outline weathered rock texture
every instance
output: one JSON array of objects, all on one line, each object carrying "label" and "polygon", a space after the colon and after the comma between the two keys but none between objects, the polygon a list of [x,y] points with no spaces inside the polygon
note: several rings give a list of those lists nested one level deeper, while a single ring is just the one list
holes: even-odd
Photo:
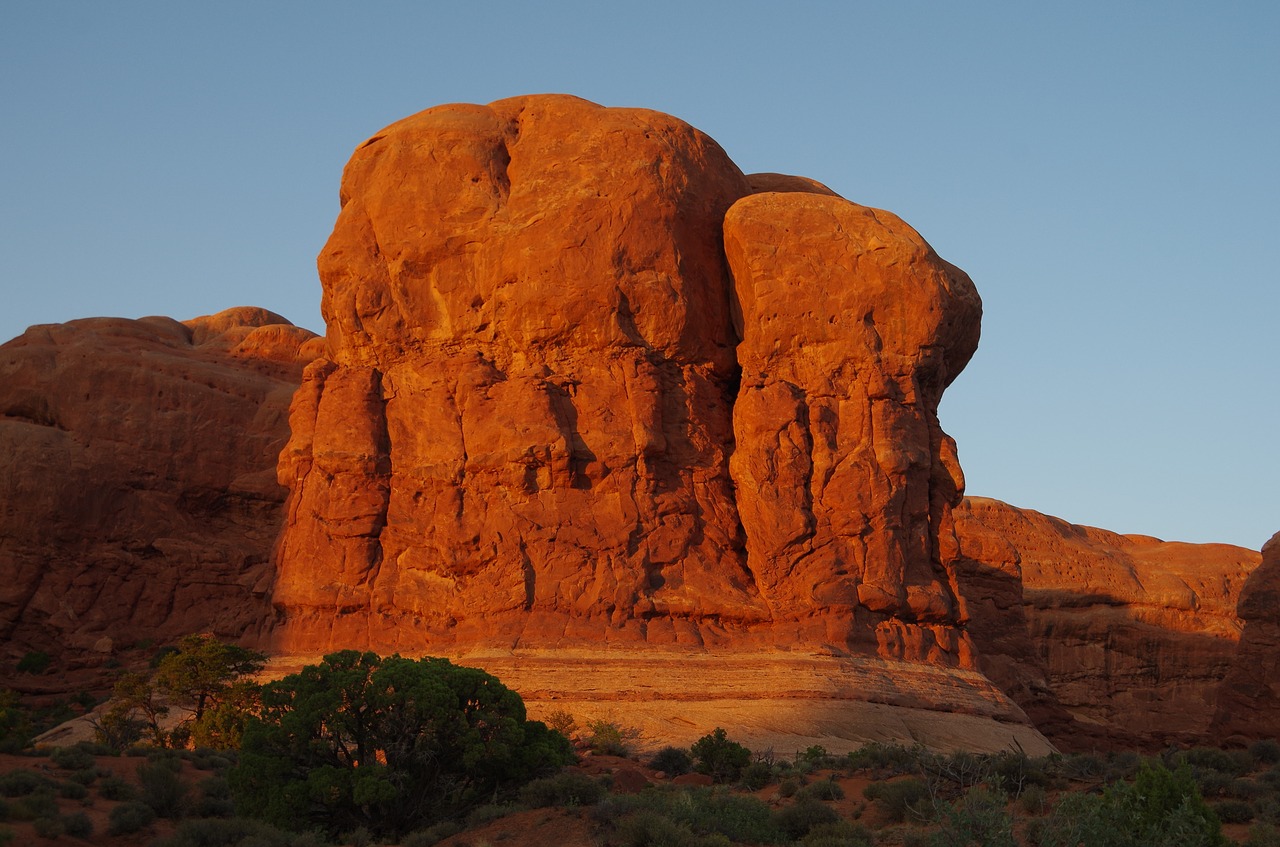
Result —
[{"label": "weathered rock texture", "polygon": [[[261,625],[271,576],[270,553],[281,521],[285,490],[274,481],[274,460],[287,438],[287,408],[303,363],[318,354],[323,340],[266,310],[241,308],[181,323],[158,317],[135,320],[99,318],[35,327],[0,347],[0,619],[0,639],[10,660],[31,649],[63,656],[53,666],[64,671],[96,655],[101,662],[123,643],[142,639],[163,640],[203,629],[234,637]],[[41,679],[23,677],[12,684],[40,687]]]},{"label": "weathered rock texture", "polygon": [[1218,700],[1218,688],[1234,657],[1246,613],[1236,614],[1237,597],[1259,563],[1259,553],[1228,545],[1175,543],[1081,526],[992,500],[969,497],[954,513],[962,554],[957,565],[972,637],[982,658],[979,666],[1026,710],[1044,732],[1065,747],[1102,743],[1151,744],[1206,737]]},{"label": "weathered rock texture", "polygon": [[1214,725],[1215,734],[1220,737],[1241,736],[1253,739],[1280,738],[1280,532],[1262,547],[1262,563],[1249,577],[1240,595],[1237,614],[1245,623],[1237,653],[1219,689]]},{"label": "weathered rock texture", "polygon": [[950,565],[956,553],[949,512],[963,487],[952,444],[937,425],[936,403],[976,347],[981,304],[970,281],[895,216],[845,201],[811,180],[775,175],[746,178],[710,138],[672,117],[639,109],[607,109],[564,95],[432,108],[390,126],[359,147],[343,174],[341,214],[319,261],[331,357],[311,364],[291,412],[293,437],[280,462],[280,481],[292,489],[274,599],[283,616],[276,643],[284,649],[360,643],[383,649],[440,649],[451,645],[529,648],[617,642],[704,647],[762,645],[821,646],[890,658],[971,667]]}]

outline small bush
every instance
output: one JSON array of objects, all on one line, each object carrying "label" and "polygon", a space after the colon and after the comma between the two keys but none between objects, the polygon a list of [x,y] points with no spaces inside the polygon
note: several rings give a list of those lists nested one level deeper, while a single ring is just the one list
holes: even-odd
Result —
[{"label": "small bush", "polygon": [[93,834],[94,828],[92,822],[84,812],[76,812],[60,817],[66,834],[76,838],[87,839]]},{"label": "small bush", "polygon": [[878,782],[867,785],[862,794],[868,800],[878,800],[884,805],[890,820],[896,823],[904,823],[909,816],[922,817],[917,811],[929,798],[928,787],[917,778],[907,778],[886,782]]},{"label": "small bush", "polygon": [[531,781],[521,788],[519,795],[520,802],[529,807],[538,808],[553,806],[570,807],[595,805],[607,794],[605,787],[598,781],[582,773],[571,771],[566,771],[554,776]]},{"label": "small bush", "polygon": [[1260,765],[1269,765],[1280,763],[1280,742],[1273,739],[1259,740],[1250,746],[1248,752],[1255,762]]},{"label": "small bush", "polygon": [[96,786],[99,796],[106,800],[118,802],[125,802],[134,800],[137,796],[137,792],[133,785],[117,776],[112,775],[101,779]]},{"label": "small bush", "polygon": [[1251,755],[1244,751],[1227,751],[1215,748],[1201,747],[1190,749],[1175,755],[1173,764],[1185,763],[1193,769],[1193,773],[1208,771],[1214,771],[1234,777],[1243,775],[1252,769],[1254,761]]},{"label": "small bush", "polygon": [[814,828],[821,825],[839,822],[839,815],[829,807],[819,801],[811,799],[799,800],[775,813],[774,820],[776,826],[792,840],[802,839]]},{"label": "small bush", "polygon": [[444,821],[429,828],[412,833],[404,838],[401,843],[402,847],[432,847],[443,840],[462,831],[461,825],[452,821]]},{"label": "small bush", "polygon": [[50,788],[45,787],[31,793],[17,800],[11,808],[11,816],[18,820],[33,820],[43,817],[56,817],[59,811],[56,796]]},{"label": "small bush", "polygon": [[567,738],[572,738],[575,733],[579,730],[576,720],[573,715],[563,710],[557,710],[550,713],[546,718],[545,723],[549,728],[559,732]]},{"label": "small bush", "polygon": [[984,847],[1018,847],[1013,835],[1013,820],[1006,810],[1006,797],[1002,792],[989,790],[981,785],[969,789],[963,797],[953,805],[943,809],[941,815],[941,826],[933,841],[935,847],[968,847],[975,844]]},{"label": "small bush", "polygon": [[801,842],[805,847],[875,847],[875,836],[865,827],[842,820],[833,823],[821,824],[813,826]]},{"label": "small bush", "polygon": [[[233,818],[222,820],[195,819],[182,822],[172,836],[152,843],[151,847],[251,847],[301,847],[308,835],[299,836],[284,832],[263,822],[244,818]],[[313,837],[309,843],[316,843]]]},{"label": "small bush", "polygon": [[54,748],[50,754],[50,758],[54,765],[64,770],[81,771],[91,769],[97,765],[94,756],[85,750],[75,747]]},{"label": "small bush", "polygon": [[755,761],[748,765],[742,772],[741,784],[746,790],[757,791],[765,788],[773,779],[773,769],[763,761]]},{"label": "small bush", "polygon": [[466,828],[478,828],[517,812],[525,810],[523,806],[508,804],[485,804],[472,809],[466,816]]},{"label": "small bush", "polygon": [[29,651],[19,661],[16,668],[19,673],[38,674],[44,673],[48,668],[51,662],[51,655],[42,651]]},{"label": "small bush", "polygon": [[174,818],[180,816],[186,797],[188,786],[180,778],[172,763],[176,763],[178,768],[182,767],[180,759],[155,758],[139,765],[137,771],[141,787],[141,799],[161,818]]},{"label": "small bush", "polygon": [[1227,794],[1233,798],[1243,800],[1254,800],[1271,794],[1271,789],[1263,783],[1247,778],[1239,778],[1231,782],[1227,787]]},{"label": "small bush", "polygon": [[361,826],[355,830],[346,834],[342,839],[343,843],[351,845],[351,847],[369,847],[373,840],[373,836],[366,827]]},{"label": "small bush", "polygon": [[1247,839],[1244,843],[1244,847],[1280,847],[1280,830],[1268,823],[1258,823],[1251,828]]},{"label": "small bush", "polygon": [[670,777],[681,775],[690,772],[693,763],[692,759],[686,750],[672,746],[667,746],[658,751],[649,761],[649,766],[655,770],[664,772]]},{"label": "small bush", "polygon": [[1240,800],[1225,800],[1212,805],[1212,809],[1223,823],[1234,824],[1248,823],[1254,819],[1254,813],[1250,804]]},{"label": "small bush", "polygon": [[91,769],[76,771],[72,773],[68,776],[68,780],[77,784],[87,787],[93,785],[99,776],[97,769]]},{"label": "small bush", "polygon": [[59,839],[65,832],[65,828],[60,818],[56,817],[41,817],[34,820],[32,825],[35,832],[38,836],[48,839]]},{"label": "small bush", "polygon": [[840,785],[833,779],[822,779],[814,782],[801,788],[795,795],[797,800],[810,799],[822,801],[833,801],[843,799],[845,795]]},{"label": "small bush", "polygon": [[50,780],[34,772],[23,769],[19,769],[0,775],[0,796],[7,797],[18,797],[27,795],[41,788],[48,788],[51,784]]},{"label": "small bush", "polygon": [[751,751],[744,746],[727,738],[726,730],[718,727],[711,733],[704,736],[692,745],[691,752],[699,772],[710,775],[717,782],[732,782],[738,780],[743,769],[749,765],[751,760]]},{"label": "small bush", "polygon": [[124,835],[136,832],[151,824],[155,817],[155,813],[149,805],[135,801],[130,801],[121,804],[112,809],[109,817],[108,834],[113,835]]},{"label": "small bush", "polygon": [[645,810],[627,817],[621,821],[616,830],[619,847],[690,847],[700,847],[701,841],[687,826],[678,823],[655,811]]},{"label": "small bush", "polygon": [[591,733],[589,744],[593,752],[599,755],[610,755],[622,757],[626,757],[630,755],[633,743],[640,734],[637,730],[623,727],[612,721],[599,720],[589,723],[588,728]]},{"label": "small bush", "polygon": [[1022,792],[1018,800],[1018,804],[1023,811],[1031,815],[1039,815],[1044,813],[1048,807],[1048,801],[1045,789],[1040,786],[1031,786]]},{"label": "small bush", "polygon": [[778,792],[781,797],[786,798],[792,798],[803,785],[799,779],[793,777],[782,780],[779,785]]},{"label": "small bush", "polygon": [[88,797],[89,792],[87,787],[77,782],[69,781],[58,784],[58,795],[66,799],[81,800]]},{"label": "small bush", "polygon": [[847,766],[852,770],[870,770],[901,774],[912,772],[917,769],[920,757],[924,753],[923,748],[917,747],[908,748],[897,744],[885,744],[873,742],[847,754]]}]

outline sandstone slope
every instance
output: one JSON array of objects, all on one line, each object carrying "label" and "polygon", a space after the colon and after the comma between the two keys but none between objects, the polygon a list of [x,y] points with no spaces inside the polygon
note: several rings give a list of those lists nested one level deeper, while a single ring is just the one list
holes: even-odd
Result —
[{"label": "sandstone slope", "polygon": [[1220,737],[1242,736],[1248,738],[1280,738],[1280,532],[1263,545],[1261,565],[1251,573],[1240,595],[1237,609],[1244,626],[1238,650],[1219,689],[1214,724],[1215,734]]},{"label": "sandstone slope", "polygon": [[[191,631],[212,630],[230,638],[258,628],[266,616],[265,596],[271,581],[270,553],[281,521],[285,491],[276,484],[272,468],[287,436],[286,411],[303,363],[318,354],[322,340],[265,309],[239,308],[181,323],[168,318],[96,318],[35,327],[0,347],[0,545],[0,637],[8,664],[30,649],[53,653],[58,671],[102,663],[122,644],[147,639],[160,643]],[[21,676],[12,683],[27,688],[68,688],[65,678]]]}]

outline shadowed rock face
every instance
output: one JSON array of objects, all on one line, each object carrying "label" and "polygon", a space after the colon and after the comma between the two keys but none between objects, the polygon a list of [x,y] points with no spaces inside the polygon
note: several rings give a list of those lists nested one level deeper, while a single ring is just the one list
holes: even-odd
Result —
[{"label": "shadowed rock face", "polygon": [[954,513],[962,554],[957,563],[970,632],[980,653],[982,670],[1024,708],[1039,728],[1062,746],[1078,750],[1100,745],[1149,745],[1203,738],[1220,703],[1219,687],[1237,652],[1249,590],[1262,572],[1258,553],[1229,545],[1176,543],[1081,526],[992,500],[969,497]]},{"label": "shadowed rock face", "polygon": [[562,95],[433,108],[390,126],[359,147],[343,175],[341,215],[319,261],[331,356],[310,365],[291,411],[292,438],[280,461],[280,481],[292,489],[273,600],[282,614],[276,644],[285,649],[354,644],[408,650],[456,644],[533,647],[620,642],[699,647],[790,644],[969,666],[950,565],[956,551],[949,515],[963,485],[953,446],[936,423],[936,403],[976,347],[981,305],[971,283],[896,217],[843,200],[812,181],[772,174],[746,178],[710,138],[672,117],[639,109],[608,109]]},{"label": "shadowed rock face", "polygon": [[1215,733],[1221,737],[1237,735],[1257,739],[1280,738],[1280,599],[1280,532],[1262,547],[1262,564],[1250,575],[1239,597],[1238,614],[1245,623],[1238,651],[1219,689],[1214,724]]},{"label": "shadowed rock face", "polygon": [[[269,561],[286,491],[277,485],[270,470],[287,434],[285,415],[303,363],[319,353],[320,338],[263,309],[241,308],[181,323],[167,318],[97,318],[35,327],[0,347],[0,562],[0,639],[11,658],[33,648],[66,657],[56,665],[61,671],[108,657],[114,645],[148,638],[158,643],[193,631],[210,630],[232,637],[262,626],[271,574]],[[59,684],[31,678],[23,685]]]}]

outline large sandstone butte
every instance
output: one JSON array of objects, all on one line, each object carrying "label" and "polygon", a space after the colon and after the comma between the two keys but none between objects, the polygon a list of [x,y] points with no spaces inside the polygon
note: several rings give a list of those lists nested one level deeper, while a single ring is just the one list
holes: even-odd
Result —
[{"label": "large sandstone butte", "polygon": [[181,323],[168,318],[97,318],[35,327],[0,347],[0,566],[0,638],[7,666],[29,649],[53,653],[58,675],[15,677],[5,684],[31,689],[74,690],[93,676],[70,679],[65,674],[104,663],[124,644],[148,639],[159,643],[193,631],[208,630],[233,638],[261,627],[271,578],[270,553],[281,522],[285,491],[276,484],[271,467],[288,434],[284,419],[303,364],[316,356],[323,340],[264,309],[238,308]]},{"label": "large sandstone butte", "polygon": [[691,646],[801,644],[970,667],[953,586],[951,512],[962,488],[954,450],[935,417],[942,390],[962,369],[976,347],[981,304],[971,282],[893,215],[853,204],[803,180],[765,176],[760,194],[710,138],[670,116],[637,109],[607,109],[564,95],[432,108],[385,128],[358,148],[343,174],[341,214],[320,259],[330,356],[310,365],[291,414],[292,438],[279,467],[292,492],[274,600],[283,615],[281,646],[362,643],[391,650],[456,643],[535,647],[610,641]]},{"label": "large sandstone butte", "polygon": [[[984,498],[968,498],[954,513],[960,545],[960,587],[970,615],[969,632],[981,654],[980,668],[1027,711],[1039,728],[1064,747],[1132,746],[1205,739],[1216,710],[1245,715],[1219,692],[1249,690],[1248,698],[1266,703],[1259,710],[1277,729],[1275,702],[1257,694],[1261,689],[1223,681],[1232,663],[1260,678],[1259,669],[1276,666],[1280,639],[1266,643],[1267,621],[1274,618],[1274,606],[1250,601],[1249,587],[1268,583],[1257,552],[1225,544],[1187,544],[1081,526]],[[1254,651],[1243,619],[1260,620],[1254,631],[1262,644]],[[1241,652],[1245,664],[1235,658],[1243,627],[1245,638]]]},{"label": "large sandstone butte", "polygon": [[[811,180],[772,174],[745,177],[712,139],[673,117],[640,109],[608,109],[565,95],[432,108],[385,128],[359,147],[343,173],[340,216],[319,260],[329,355],[309,365],[291,412],[292,439],[280,459],[280,481],[291,489],[273,600],[281,615],[273,646],[286,653],[316,653],[332,647],[451,653],[502,671],[520,690],[563,699],[593,687],[605,701],[645,679],[644,701],[719,699],[746,710],[767,674],[796,679],[805,706],[863,700],[1023,722],[1023,714],[977,671],[955,585],[957,546],[950,517],[964,487],[953,444],[937,424],[937,402],[977,347],[981,306],[973,284],[896,216],[849,202]],[[834,656],[847,681],[804,685],[796,657],[812,666]],[[873,681],[895,669],[908,684],[895,696]],[[701,667],[702,693],[676,680],[689,667]],[[573,662],[580,671],[558,684],[547,681]]]}]

